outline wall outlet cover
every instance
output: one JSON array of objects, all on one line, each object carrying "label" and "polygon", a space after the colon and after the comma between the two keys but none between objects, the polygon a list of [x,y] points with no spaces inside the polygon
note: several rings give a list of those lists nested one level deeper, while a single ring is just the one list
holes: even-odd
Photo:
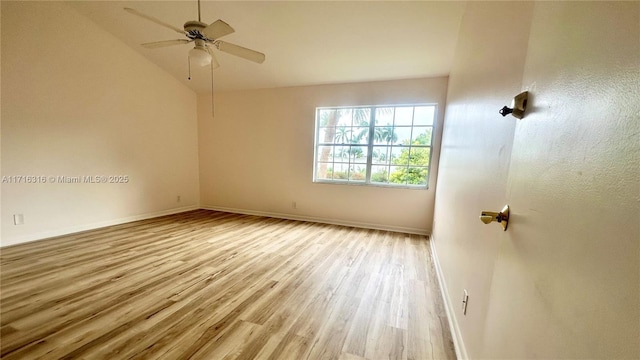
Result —
[{"label": "wall outlet cover", "polygon": [[13,215],[14,221],[14,225],[23,225],[24,223],[24,215],[22,214],[15,214]]},{"label": "wall outlet cover", "polygon": [[466,315],[468,302],[469,298],[467,290],[465,289],[463,293],[462,307],[463,315]]}]

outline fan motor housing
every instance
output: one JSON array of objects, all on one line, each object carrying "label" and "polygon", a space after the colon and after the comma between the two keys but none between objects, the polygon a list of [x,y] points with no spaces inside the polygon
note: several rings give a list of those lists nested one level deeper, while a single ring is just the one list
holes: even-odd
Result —
[{"label": "fan motor housing", "polygon": [[187,36],[191,39],[208,39],[203,35],[201,30],[209,26],[205,23],[198,21],[193,20],[195,21],[189,21],[184,24],[184,30],[188,33]]}]

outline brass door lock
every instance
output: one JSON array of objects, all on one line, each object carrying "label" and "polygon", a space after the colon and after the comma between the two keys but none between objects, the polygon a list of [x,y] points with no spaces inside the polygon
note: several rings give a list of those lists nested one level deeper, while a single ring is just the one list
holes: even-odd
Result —
[{"label": "brass door lock", "polygon": [[527,107],[528,97],[528,93],[529,92],[525,91],[515,96],[511,103],[511,107],[504,106],[503,108],[498,111],[504,117],[511,113],[515,117],[519,119],[523,118]]},{"label": "brass door lock", "polygon": [[481,213],[480,220],[485,224],[489,224],[494,221],[500,223],[505,232],[508,226],[509,216],[510,209],[508,205],[504,205],[506,206],[499,212],[482,211]]}]

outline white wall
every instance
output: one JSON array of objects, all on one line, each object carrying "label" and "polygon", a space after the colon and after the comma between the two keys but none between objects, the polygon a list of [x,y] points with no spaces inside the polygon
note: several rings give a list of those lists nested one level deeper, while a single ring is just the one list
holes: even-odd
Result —
[{"label": "white wall", "polygon": [[[640,358],[640,207],[639,203],[640,105],[640,73],[640,2],[602,3],[538,2],[532,3],[469,3],[462,25],[454,67],[451,73],[436,206],[434,243],[462,355],[479,358]],[[500,117],[496,111],[521,89],[531,91],[530,109],[524,120]],[[481,210],[499,210],[506,202],[512,206],[512,218],[506,233],[497,224],[483,225],[478,219]],[[465,287],[470,295],[467,316],[462,314],[459,302]]]},{"label": "white wall", "polygon": [[[126,184],[11,184],[2,183],[2,246],[197,206],[199,201],[197,135],[197,101],[194,93],[118,40],[66,5],[56,2],[3,2],[2,7],[2,176],[34,175],[43,176],[126,175],[131,180]],[[13,214],[24,214],[25,225],[13,226]],[[177,203],[177,195],[181,195],[182,201]]]},{"label": "white wall", "polygon": [[[208,208],[293,218],[424,233],[431,232],[439,150],[434,152],[429,190],[417,190],[349,185],[312,183],[314,140],[315,107],[405,103],[438,103],[436,149],[439,145],[447,82],[447,78],[408,80],[285,88],[215,93],[215,118],[211,114],[211,96],[198,97],[201,205]],[[291,207],[295,200],[297,209]]]},{"label": "white wall", "polygon": [[[525,60],[532,5],[524,2],[496,3],[469,3],[461,26],[461,33],[450,77],[436,202],[434,238],[437,245],[437,252],[444,271],[446,283],[455,311],[450,317],[458,319],[458,325],[465,335],[464,342],[470,353],[477,356],[481,346],[487,309],[495,256],[498,250],[500,233],[497,226],[484,226],[478,219],[481,210],[498,211],[506,204],[506,188],[513,139],[516,123],[512,117],[503,118],[497,113],[520,89]],[[459,312],[463,289],[467,289],[471,295],[469,310],[465,317]],[[507,51],[499,50],[506,44],[520,44]]]}]

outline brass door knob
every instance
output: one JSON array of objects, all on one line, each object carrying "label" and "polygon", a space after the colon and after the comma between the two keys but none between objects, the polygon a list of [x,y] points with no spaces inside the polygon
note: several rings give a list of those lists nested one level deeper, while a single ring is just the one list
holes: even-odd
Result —
[{"label": "brass door knob", "polygon": [[480,220],[485,224],[489,224],[494,221],[500,223],[505,232],[508,226],[509,216],[510,209],[508,205],[504,205],[506,206],[499,212],[482,211],[480,216]]}]

